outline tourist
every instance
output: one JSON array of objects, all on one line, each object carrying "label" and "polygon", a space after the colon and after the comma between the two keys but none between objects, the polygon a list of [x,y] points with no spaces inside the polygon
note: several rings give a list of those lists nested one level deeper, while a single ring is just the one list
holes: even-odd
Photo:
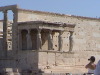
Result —
[{"label": "tourist", "polygon": [[95,60],[95,58],[96,57],[92,56],[88,59],[89,63],[84,67],[88,69],[88,73],[86,74],[91,74],[89,75],[94,74],[94,69],[95,71],[96,65],[94,64]]},{"label": "tourist", "polygon": [[100,60],[99,60],[96,66],[96,68],[94,72],[94,75],[100,75]]}]

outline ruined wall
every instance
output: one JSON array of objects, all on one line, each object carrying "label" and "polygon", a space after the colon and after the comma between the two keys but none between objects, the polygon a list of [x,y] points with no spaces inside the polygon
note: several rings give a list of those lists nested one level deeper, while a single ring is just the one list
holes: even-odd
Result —
[{"label": "ruined wall", "polygon": [[[16,67],[19,68],[23,69],[24,70],[34,70],[32,71],[41,70],[45,72],[46,73],[50,73],[52,72],[61,73],[59,72],[63,73],[67,73],[71,72],[72,73],[84,73],[88,70],[84,68],[86,66],[84,65],[88,63],[88,60],[86,59],[88,59],[90,55],[89,56],[90,51],[84,52],[81,53],[83,54],[74,53],[64,52],[66,53],[61,52],[57,52],[51,51],[52,52],[44,51],[40,51],[38,52],[34,50],[27,50],[25,51],[19,51],[19,53],[17,57],[18,57],[18,60],[16,60]],[[97,59],[99,58],[100,52],[99,52],[90,53],[94,55],[94,53],[95,53],[95,56],[98,57]]]}]

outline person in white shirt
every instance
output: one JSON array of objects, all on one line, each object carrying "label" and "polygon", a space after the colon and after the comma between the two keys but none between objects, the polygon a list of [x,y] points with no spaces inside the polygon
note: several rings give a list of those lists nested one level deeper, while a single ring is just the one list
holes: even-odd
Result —
[{"label": "person in white shirt", "polygon": [[89,63],[84,67],[88,69],[88,74],[87,72],[88,75],[91,74],[89,75],[94,74],[94,71],[96,67],[97,66],[93,63],[95,62],[95,58],[96,57],[92,56],[88,59],[89,61]]}]

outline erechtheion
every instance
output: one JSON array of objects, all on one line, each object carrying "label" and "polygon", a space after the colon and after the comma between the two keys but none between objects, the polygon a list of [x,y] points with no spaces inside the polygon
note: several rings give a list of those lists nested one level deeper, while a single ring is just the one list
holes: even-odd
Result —
[{"label": "erechtheion", "polygon": [[[29,10],[24,9],[20,9],[17,5],[12,5],[8,6],[0,7],[0,12],[2,12],[3,16],[3,20],[0,20],[0,68],[8,72],[17,72],[21,73],[28,72],[36,73],[39,75],[40,73],[43,75],[48,75],[45,73],[54,73],[57,75],[56,73],[63,73],[60,75],[64,75],[67,73],[84,73],[88,71],[86,70],[84,66],[88,63],[88,60],[87,59],[91,56],[95,56],[96,58],[96,63],[99,59],[100,55],[100,19],[98,18],[94,18],[78,16],[61,14],[55,13],[46,12]],[[12,21],[8,20],[8,13],[7,13],[9,10],[12,11],[13,19]]]}]

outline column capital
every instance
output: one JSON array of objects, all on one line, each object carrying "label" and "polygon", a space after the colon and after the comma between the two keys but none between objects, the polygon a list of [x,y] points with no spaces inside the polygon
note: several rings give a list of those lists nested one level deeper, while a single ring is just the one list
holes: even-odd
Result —
[{"label": "column capital", "polygon": [[61,38],[64,31],[59,31],[59,35]]},{"label": "column capital", "polygon": [[29,35],[31,30],[31,29],[27,29],[28,33]]},{"label": "column capital", "polygon": [[59,33],[62,34],[63,34],[64,31],[60,30]]},{"label": "column capital", "polygon": [[72,36],[74,32],[72,31],[68,31],[70,32],[70,36]]},{"label": "column capital", "polygon": [[37,29],[38,33],[40,33],[42,29]]},{"label": "column capital", "polygon": [[49,33],[52,33],[53,30],[49,30]]}]

